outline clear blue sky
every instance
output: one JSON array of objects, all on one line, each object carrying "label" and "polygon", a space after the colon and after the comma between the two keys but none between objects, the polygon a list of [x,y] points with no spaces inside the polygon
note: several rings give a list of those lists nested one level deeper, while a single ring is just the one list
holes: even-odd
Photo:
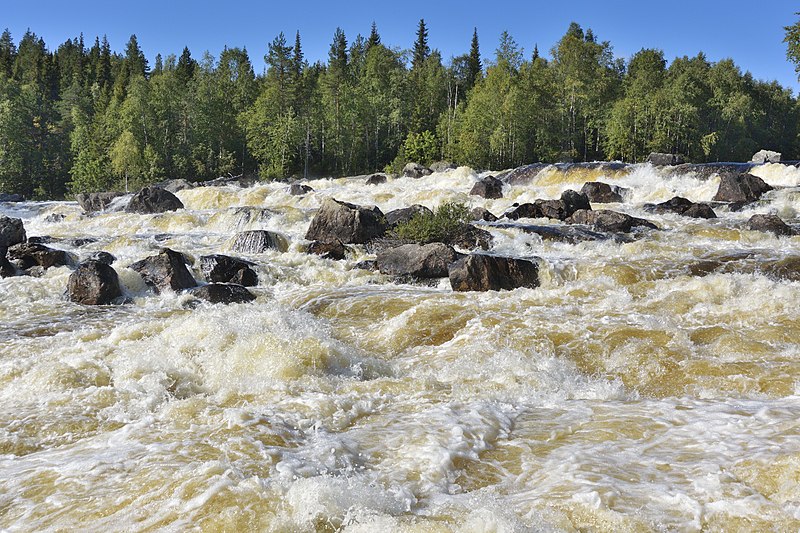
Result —
[{"label": "clear blue sky", "polygon": [[571,20],[593,30],[598,39],[611,41],[616,56],[628,58],[641,48],[661,48],[668,59],[704,51],[712,62],[728,57],[760,79],[776,80],[798,92],[800,85],[792,66],[786,61],[782,27],[794,23],[800,3],[786,0],[674,0],[670,2],[651,2],[647,0],[591,1],[494,1],[404,0],[387,2],[373,1],[227,1],[143,0],[122,2],[90,0],[0,0],[0,28],[9,27],[16,43],[28,27],[44,39],[51,50],[67,39],[83,33],[89,45],[96,35],[107,35],[114,51],[122,51],[130,35],[134,32],[151,64],[156,54],[178,53],[187,45],[196,59],[206,50],[217,56],[224,45],[246,47],[258,72],[262,71],[267,44],[282,30],[291,41],[296,30],[300,31],[307,60],[325,60],[335,27],[342,27],[350,41],[359,33],[367,36],[374,19],[385,45],[411,48],[419,18],[424,18],[429,28],[429,45],[440,50],[445,58],[467,52],[473,28],[477,26],[483,58],[492,57],[501,31],[508,30],[528,55],[536,43],[544,55],[565,32]]}]

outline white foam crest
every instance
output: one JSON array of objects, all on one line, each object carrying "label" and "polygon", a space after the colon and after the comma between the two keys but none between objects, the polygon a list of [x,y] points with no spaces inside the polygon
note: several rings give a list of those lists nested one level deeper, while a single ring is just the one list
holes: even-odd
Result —
[{"label": "white foam crest", "polygon": [[794,187],[800,185],[800,168],[794,165],[789,165],[777,163],[767,163],[762,165],[757,165],[749,170],[750,174],[760,177],[768,184],[774,187]]}]

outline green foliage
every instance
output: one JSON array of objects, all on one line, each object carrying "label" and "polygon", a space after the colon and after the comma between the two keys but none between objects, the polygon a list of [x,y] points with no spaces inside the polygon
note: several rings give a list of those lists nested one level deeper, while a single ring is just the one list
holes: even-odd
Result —
[{"label": "green foliage", "polygon": [[[785,36],[784,41],[787,45],[787,59],[795,65],[795,71],[800,75],[800,20],[791,25],[784,28],[785,32]],[[800,15],[798,11],[797,15]]]},{"label": "green foliage", "polygon": [[444,242],[454,237],[463,230],[466,225],[470,222],[469,209],[465,204],[454,202],[444,202],[432,213],[417,213],[407,222],[399,224],[394,231],[398,238],[417,242],[423,244],[435,242]]}]

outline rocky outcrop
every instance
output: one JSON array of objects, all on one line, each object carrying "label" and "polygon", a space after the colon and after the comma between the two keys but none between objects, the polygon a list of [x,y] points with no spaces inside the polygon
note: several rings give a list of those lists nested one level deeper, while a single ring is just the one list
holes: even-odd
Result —
[{"label": "rocky outcrop", "polygon": [[502,189],[503,185],[502,181],[493,176],[486,176],[475,183],[469,194],[489,199],[497,199],[503,197]]},{"label": "rocky outcrop", "polygon": [[751,163],[757,163],[761,164],[766,163],[781,163],[782,154],[779,152],[761,149],[759,152],[755,153],[751,159]]},{"label": "rocky outcrop", "polygon": [[4,215],[0,215],[0,249],[4,249],[17,244],[26,242],[26,232],[24,228],[24,225],[21,219],[8,217]]},{"label": "rocky outcrop", "polygon": [[432,210],[422,205],[416,204],[409,207],[393,210],[386,213],[385,216],[389,229],[396,227],[398,224],[408,222],[415,214],[422,213],[428,215],[433,215]]},{"label": "rocky outcrop", "polygon": [[713,201],[736,203],[736,202],[751,203],[757,200],[765,193],[774,189],[760,178],[749,173],[740,173],[738,174],[728,174],[722,175],[717,193],[713,196]]},{"label": "rocky outcrop", "polygon": [[402,172],[402,176],[417,179],[431,174],[432,170],[418,163],[410,162],[405,165]]},{"label": "rocky outcrop", "polygon": [[779,236],[789,236],[798,234],[779,217],[773,214],[756,214],[749,219],[747,225],[748,229],[755,231],[769,232]]},{"label": "rocky outcrop", "polygon": [[684,163],[684,159],[682,155],[663,153],[650,153],[645,161],[655,166],[670,166],[682,164]]},{"label": "rocky outcrop", "polygon": [[188,289],[187,292],[195,297],[215,304],[219,303],[226,304],[252,302],[256,297],[244,286],[232,283],[211,283],[209,284]]},{"label": "rocky outcrop", "polygon": [[578,210],[590,210],[591,208],[588,197],[584,194],[572,190],[568,190],[563,192],[559,200],[545,200],[539,199],[532,203],[521,204],[511,211],[506,213],[504,216],[512,220],[516,220],[520,218],[547,218],[559,220],[565,220]]},{"label": "rocky outcrop", "polygon": [[499,219],[492,213],[486,209],[482,207],[474,207],[470,212],[470,216],[471,220],[476,221],[480,221],[493,222]]},{"label": "rocky outcrop", "polygon": [[158,255],[148,257],[132,264],[128,267],[140,274],[146,284],[157,293],[168,290],[178,291],[197,286],[196,282],[186,266],[186,260],[183,254],[164,247]]},{"label": "rocky outcrop", "polygon": [[7,254],[9,260],[13,262],[18,269],[25,270],[34,267],[41,267],[45,269],[52,267],[64,266],[72,264],[72,260],[66,251],[50,248],[42,244],[30,243],[21,243],[10,247]]},{"label": "rocky outcrop", "polygon": [[133,196],[125,209],[125,212],[143,214],[152,214],[178,210],[184,208],[182,202],[172,193],[164,189],[156,187],[145,187]]},{"label": "rocky outcrop", "polygon": [[307,248],[306,252],[310,254],[317,255],[325,259],[341,260],[345,259],[346,255],[347,249],[342,242],[337,240],[337,241],[325,243],[325,242],[314,241]]},{"label": "rocky outcrop", "polygon": [[538,263],[532,260],[503,257],[480,254],[471,254],[451,264],[449,268],[449,277],[452,289],[459,292],[470,291],[509,290],[521,287],[535,288],[539,286]]},{"label": "rocky outcrop", "polygon": [[700,203],[695,203],[683,197],[675,196],[669,200],[658,204],[651,204],[644,206],[647,211],[659,214],[672,213],[688,217],[708,219],[717,218],[716,214],[708,204]]},{"label": "rocky outcrop", "polygon": [[107,209],[115,198],[126,195],[125,193],[119,192],[97,192],[93,193],[81,193],[76,195],[76,199],[86,214],[103,211]]},{"label": "rocky outcrop", "polygon": [[313,192],[313,188],[307,185],[299,183],[291,183],[289,190],[289,194],[293,196],[302,196],[308,193]]},{"label": "rocky outcrop", "polygon": [[601,182],[585,182],[580,191],[587,196],[590,202],[599,203],[619,203],[623,202],[623,193],[624,189]]},{"label": "rocky outcrop", "polygon": [[457,259],[458,255],[452,247],[442,243],[432,243],[427,245],[407,244],[385,250],[377,254],[376,261],[379,271],[384,274],[399,276],[408,276],[416,278],[438,278],[448,276],[448,265]]},{"label": "rocky outcrop", "polygon": [[621,232],[628,233],[635,227],[641,227],[653,229],[658,229],[656,225],[646,220],[610,210],[578,210],[564,222],[571,224],[577,224],[588,225],[599,231],[612,232]]},{"label": "rocky outcrop", "polygon": [[69,277],[67,291],[68,298],[73,302],[89,305],[109,305],[122,296],[122,293],[117,273],[112,267],[105,263],[93,260],[89,260],[81,264]]},{"label": "rocky outcrop", "polygon": [[200,269],[203,276],[206,281],[212,283],[231,283],[244,286],[255,286],[259,283],[257,274],[251,267],[253,263],[241,259],[219,254],[200,256]]},{"label": "rocky outcrop", "polygon": [[265,230],[250,230],[235,234],[232,247],[232,251],[240,253],[257,254],[263,253],[267,250],[272,249],[284,252],[288,250],[288,241],[281,235],[277,233]]},{"label": "rocky outcrop", "polygon": [[365,185],[376,185],[383,184],[387,182],[387,176],[384,174],[377,173],[379,174],[374,174],[365,179]]},{"label": "rocky outcrop", "polygon": [[338,240],[345,244],[362,244],[384,234],[388,227],[388,223],[382,212],[376,207],[368,208],[340,201],[330,198],[325,200],[313,219],[305,236],[306,240],[326,242],[334,242]]}]

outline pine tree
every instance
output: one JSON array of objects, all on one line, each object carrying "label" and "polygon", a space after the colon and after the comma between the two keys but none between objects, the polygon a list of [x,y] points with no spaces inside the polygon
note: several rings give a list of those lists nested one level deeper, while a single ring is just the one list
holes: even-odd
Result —
[{"label": "pine tree", "polygon": [[420,19],[420,20],[417,32],[417,38],[413,49],[412,70],[415,70],[419,68],[430,54],[430,49],[428,45],[428,31],[426,27],[424,19]]}]

